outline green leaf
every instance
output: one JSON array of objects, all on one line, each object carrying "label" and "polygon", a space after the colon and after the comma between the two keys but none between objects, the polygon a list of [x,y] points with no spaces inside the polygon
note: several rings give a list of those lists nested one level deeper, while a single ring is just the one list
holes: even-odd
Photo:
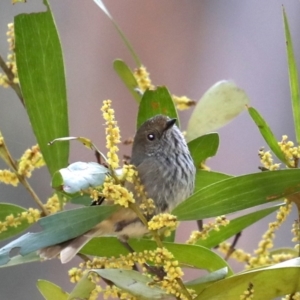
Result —
[{"label": "green leaf", "polygon": [[45,299],[46,300],[67,300],[68,298],[68,293],[62,290],[62,288],[49,281],[39,279],[37,282],[37,287]]},{"label": "green leaf", "polygon": [[284,24],[286,43],[287,58],[288,62],[289,80],[291,94],[292,106],[296,136],[297,143],[300,144],[300,98],[299,89],[298,72],[295,58],[293,49],[292,38],[290,32],[288,21],[285,10],[283,7],[283,14]]},{"label": "green leaf", "polygon": [[232,178],[232,176],[222,173],[215,172],[211,171],[203,170],[197,170],[196,174],[195,183],[195,189],[194,191],[196,192],[201,189],[202,189],[207,186],[226,179]]},{"label": "green leaf", "polygon": [[[12,204],[0,203],[0,221],[5,221],[6,216],[12,215],[15,217],[23,212],[27,211],[26,210],[25,208],[15,205]],[[30,226],[32,225],[30,224],[29,224],[27,220],[23,220],[19,226],[15,227],[7,227],[7,230],[0,233],[0,240],[4,240],[12,236],[14,236],[20,233]]]},{"label": "green leaf", "polygon": [[170,94],[166,87],[157,87],[157,90],[148,90],[144,93],[140,103],[139,108],[137,120],[137,129],[147,120],[156,115],[161,114],[169,116],[171,118],[177,118],[177,124],[179,127],[179,121],[176,109],[174,103]]},{"label": "green leaf", "polygon": [[269,208],[263,209],[231,220],[229,224],[225,226],[220,227],[218,231],[211,231],[207,239],[203,240],[200,240],[195,244],[210,248],[212,248],[231,237],[240,232],[246,228],[260,220],[277,210],[283,203],[281,203]]},{"label": "green leaf", "polygon": [[206,288],[207,286],[216,281],[218,281],[227,277],[228,271],[227,267],[225,267],[221,269],[210,273],[204,276],[202,276],[196,279],[185,283],[188,289],[189,288],[193,289],[196,293],[198,293]]},{"label": "green leaf", "polygon": [[190,141],[209,132],[214,131],[224,126],[244,110],[249,101],[248,97],[244,91],[233,83],[234,82],[224,80],[216,83],[205,93],[197,104],[192,114],[188,123],[186,137],[187,141]]},{"label": "green leaf", "polygon": [[91,272],[88,272],[85,276],[84,275],[78,283],[77,283],[75,287],[72,291],[67,299],[67,300],[88,299],[89,299],[90,296],[92,291],[95,289],[96,284],[91,281],[88,277],[88,274]]},{"label": "green leaf", "polygon": [[227,179],[208,186],[195,192],[192,196],[177,206],[171,213],[176,215],[180,221],[189,220],[196,220],[223,215],[266,203],[294,194],[300,191],[299,179],[300,177],[300,170],[293,169],[273,171],[250,174]]},{"label": "green leaf", "polygon": [[154,280],[136,271],[130,270],[108,269],[95,269],[91,271],[94,272],[106,279],[113,282],[115,285],[125,291],[126,291],[142,300],[162,299],[167,296],[167,293],[162,289],[155,286],[148,285]]},{"label": "green leaf", "polygon": [[62,51],[57,31],[48,2],[44,0],[47,10],[46,12],[27,14],[20,14],[15,17],[14,21],[16,61],[21,88],[30,121],[35,135],[48,168],[51,175],[59,169],[67,165],[69,152],[69,143],[60,143],[49,147],[47,143],[58,137],[64,136],[68,136],[68,117],[66,93],[66,87]]},{"label": "green leaf", "polygon": [[270,267],[261,268],[257,270],[249,271],[226,278],[210,285],[194,299],[199,300],[209,300],[218,299],[227,300],[238,299],[248,287],[250,282],[253,286],[254,290],[254,300],[260,300],[273,299],[280,296],[293,293],[300,290],[300,258],[296,258]]},{"label": "green leaf", "polygon": [[[204,247],[196,245],[192,245],[172,243],[163,242],[163,246],[167,249],[174,255],[175,259],[179,261],[180,264],[188,267],[209,270],[207,271],[212,272],[220,269],[226,267],[228,268],[228,273],[229,275],[233,274],[232,270],[225,260],[218,255],[214,252]],[[157,246],[155,242],[150,240],[144,240],[130,239],[129,243],[136,252],[140,252],[144,250],[156,250]]]},{"label": "green leaf", "polygon": [[61,190],[63,185],[63,178],[60,172],[58,171],[54,172],[54,173],[52,177],[51,183],[51,187],[56,189]]},{"label": "green leaf", "polygon": [[193,140],[188,143],[188,147],[195,164],[198,167],[210,157],[212,157],[216,155],[219,145],[219,135],[216,133],[209,133],[211,134],[206,134]]},{"label": "green leaf", "polygon": [[105,219],[116,210],[116,206],[95,206],[91,207],[86,207],[60,212],[43,218],[38,221],[39,225],[43,228],[43,231],[36,233],[28,233],[13,241],[7,245],[0,249],[0,265],[8,263],[10,259],[10,251],[15,248],[20,248],[19,253],[24,256],[25,255],[42,248],[58,244],[81,235]]},{"label": "green leaf", "polygon": [[125,35],[121,30],[117,24],[114,20],[109,12],[102,1],[100,0],[94,0],[94,1],[99,7],[109,18],[112,22],[118,32],[124,43],[127,47],[132,56],[136,63],[139,68],[142,65],[140,60],[134,50],[132,46],[128,40]]},{"label": "green leaf", "polygon": [[248,111],[253,120],[256,124],[261,134],[270,148],[276,156],[281,161],[288,166],[291,166],[289,161],[287,160],[279,146],[276,138],[270,128],[266,122],[258,112],[258,111],[253,108],[254,107],[250,107],[249,106]]},{"label": "green leaf", "polygon": [[91,195],[80,195],[78,192],[78,195],[77,195],[70,200],[71,203],[79,205],[90,206],[92,201],[91,197],[89,196]]},{"label": "green leaf", "polygon": [[41,259],[39,255],[35,252],[33,252],[23,256],[21,255],[17,255],[11,258],[9,262],[8,263],[4,265],[0,265],[0,268],[2,268],[14,266],[22,264],[34,262],[41,261]]},{"label": "green leaf", "polygon": [[123,245],[117,237],[98,237],[94,238],[85,245],[79,252],[88,255],[103,257],[109,257],[114,256],[125,255],[129,254],[129,250]]},{"label": "green leaf", "polygon": [[140,103],[141,99],[141,95],[136,91],[136,88],[138,88],[138,84],[132,72],[125,62],[119,59],[118,59],[114,61],[113,65],[114,69],[121,79],[125,85],[129,90],[137,102]]}]

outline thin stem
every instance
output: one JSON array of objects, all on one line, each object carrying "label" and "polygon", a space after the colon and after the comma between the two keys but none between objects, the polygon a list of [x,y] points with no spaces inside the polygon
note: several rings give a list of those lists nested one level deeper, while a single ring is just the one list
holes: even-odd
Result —
[{"label": "thin stem", "polygon": [[3,144],[1,146],[4,150],[5,155],[4,159],[5,161],[11,169],[13,169],[18,179],[23,185],[32,197],[36,203],[40,208],[45,216],[46,216],[49,214],[41,201],[30,185],[29,183],[23,175],[18,174],[18,168],[7,147],[4,141],[3,140]]},{"label": "thin stem", "polygon": [[177,278],[176,280],[180,287],[181,287],[182,291],[183,294],[190,300],[192,300],[192,298],[186,287],[182,281],[182,279],[181,278]]},{"label": "thin stem", "polygon": [[45,216],[47,216],[49,214],[48,212],[39,198],[32,188],[27,180],[22,176],[17,174],[19,180],[23,185],[32,197],[36,203],[40,208]]},{"label": "thin stem", "polygon": [[25,107],[25,104],[20,87],[19,85],[13,82],[13,81],[15,77],[13,73],[10,68],[6,65],[6,63],[0,54],[0,66],[3,71],[6,75],[9,80],[8,84],[9,84],[14,91],[15,91],[23,106]]}]

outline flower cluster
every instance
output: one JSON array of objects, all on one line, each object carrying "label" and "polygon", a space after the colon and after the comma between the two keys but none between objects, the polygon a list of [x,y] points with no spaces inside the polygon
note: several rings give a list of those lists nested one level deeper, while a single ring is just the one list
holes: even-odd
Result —
[{"label": "flower cluster", "polygon": [[116,121],[115,120],[115,115],[114,111],[111,107],[111,100],[105,100],[101,109],[103,113],[103,117],[106,122],[106,146],[108,150],[107,156],[108,160],[108,163],[111,169],[115,169],[118,168],[119,164],[119,158],[117,154],[118,150],[117,144],[120,143],[120,131]]},{"label": "flower cluster", "polygon": [[28,210],[18,214],[15,217],[13,214],[7,215],[4,221],[0,221],[0,233],[5,231],[9,228],[7,227],[17,227],[21,225],[24,221],[26,221],[31,224],[32,223],[36,222],[41,216],[41,212],[37,209],[29,208]]},{"label": "flower cluster", "polygon": [[299,244],[300,238],[300,224],[299,220],[295,220],[295,222],[293,223],[291,232],[293,233],[294,237],[292,240],[294,242],[298,242]]},{"label": "flower cluster", "polygon": [[139,207],[142,211],[144,215],[151,215],[154,213],[155,207],[154,201],[150,198],[148,198],[147,193],[143,184],[141,183],[140,178],[138,175],[138,171],[136,170],[135,166],[131,165],[124,165],[122,171],[122,177],[123,181],[128,181],[131,185],[135,192],[135,196],[140,200],[138,202],[140,203]]},{"label": "flower cluster", "polygon": [[13,172],[9,170],[5,169],[6,170],[0,170],[0,182],[7,184],[14,185],[12,186],[17,186],[19,182],[18,176]]},{"label": "flower cluster", "polygon": [[14,51],[15,47],[15,45],[14,24],[13,23],[9,23],[8,25],[8,29],[7,33],[8,39],[7,39],[9,46],[9,51],[10,51],[7,57],[7,60],[6,65],[13,75],[13,77],[12,81],[7,76],[7,75],[0,73],[0,85],[4,87],[8,87],[9,86],[13,83],[18,84],[19,82],[17,71],[17,69],[15,55]]},{"label": "flower cluster", "polygon": [[[99,286],[97,285],[95,290],[97,291],[97,295],[102,292],[103,293],[103,297],[104,299],[113,298],[117,298],[123,300],[137,300],[139,299],[132,295],[113,285],[112,286],[108,285],[104,288],[103,289]],[[91,298],[91,295],[90,298],[87,300],[93,300],[98,298]]]},{"label": "flower cluster", "polygon": [[273,161],[272,154],[271,155],[270,151],[264,151],[263,147],[262,149],[259,150],[258,154],[260,158],[260,162],[262,163],[263,167],[267,169],[268,170],[278,170],[280,166],[280,164],[279,163],[275,164]]},{"label": "flower cluster", "polygon": [[190,244],[194,244],[200,239],[206,239],[209,235],[210,231],[215,230],[215,231],[219,231],[220,230],[220,226],[224,226],[228,225],[230,221],[224,216],[220,216],[216,218],[214,222],[212,222],[203,225],[203,229],[200,231],[193,231],[191,234],[189,240],[185,243]]},{"label": "flower cluster", "polygon": [[135,200],[132,192],[129,191],[124,187],[119,184],[115,183],[113,178],[109,176],[107,176],[103,185],[102,195],[107,199],[105,200],[113,201],[115,205],[116,204],[120,205],[124,207],[128,207],[130,203],[135,203]]},{"label": "flower cluster", "polygon": [[18,163],[18,174],[27,177],[31,177],[32,171],[37,168],[39,168],[45,165],[40,149],[38,145],[34,145],[31,149],[27,149],[20,159]]},{"label": "flower cluster", "polygon": [[246,291],[245,290],[241,296],[240,294],[240,300],[250,300],[254,298],[254,291],[253,284],[251,283],[249,283],[249,285]]},{"label": "flower cluster", "polygon": [[38,145],[33,146],[31,149],[27,149],[20,159],[17,165],[11,163],[12,160],[5,144],[3,137],[0,132],[0,148],[2,148],[2,156],[4,160],[9,162],[11,166],[16,171],[6,170],[0,170],[0,182],[13,185],[13,186],[17,186],[19,182],[19,176],[26,177],[30,177],[34,169],[39,168],[45,165],[43,158]]},{"label": "flower cluster", "polygon": [[278,143],[280,147],[286,158],[289,162],[292,167],[297,167],[298,160],[300,157],[300,146],[294,146],[294,144],[292,141],[288,141],[288,136],[283,134],[281,142]]},{"label": "flower cluster", "polygon": [[[248,268],[253,268],[258,266],[262,266],[271,264],[274,262],[273,257],[269,255],[269,251],[273,246],[273,240],[275,237],[275,231],[279,229],[279,228],[283,223],[284,222],[291,211],[292,207],[292,204],[287,200],[285,200],[286,204],[280,207],[276,217],[277,220],[273,222],[269,223],[269,228],[264,234],[261,241],[259,242],[259,246],[257,250],[255,250],[256,257],[252,257],[250,258]],[[278,260],[278,256],[276,259]]]},{"label": "flower cluster", "polygon": [[184,110],[188,109],[196,104],[197,103],[193,100],[192,100],[185,96],[181,96],[181,97],[174,95],[172,95],[173,100],[178,110]]},{"label": "flower cluster", "polygon": [[63,205],[65,204],[65,202],[64,200],[62,204],[57,194],[54,194],[53,196],[49,198],[46,204],[44,204],[44,206],[49,213],[52,214],[61,210]]},{"label": "flower cluster", "polygon": [[136,80],[137,80],[138,86],[141,92],[145,92],[148,89],[154,89],[154,87],[151,82],[151,80],[145,66],[140,66],[139,68],[135,69],[133,74]]},{"label": "flower cluster", "polygon": [[228,258],[229,254],[231,255],[229,256],[239,262],[246,263],[248,263],[249,259],[251,258],[251,254],[245,252],[244,250],[240,249],[232,249],[232,248],[231,244],[227,242],[224,242],[219,244],[218,249],[221,253],[224,253]]},{"label": "flower cluster", "polygon": [[162,231],[165,236],[169,236],[171,233],[173,231],[177,229],[179,222],[178,224],[177,218],[176,216],[166,213],[162,213],[152,217],[152,219],[148,222],[148,226],[149,230],[161,230],[162,228]]}]

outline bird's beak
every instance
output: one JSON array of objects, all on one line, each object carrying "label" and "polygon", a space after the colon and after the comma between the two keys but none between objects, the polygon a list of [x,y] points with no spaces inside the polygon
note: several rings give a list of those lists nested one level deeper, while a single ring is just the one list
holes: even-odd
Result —
[{"label": "bird's beak", "polygon": [[166,122],[165,131],[169,129],[176,123],[177,119],[175,118],[173,119],[171,119]]}]

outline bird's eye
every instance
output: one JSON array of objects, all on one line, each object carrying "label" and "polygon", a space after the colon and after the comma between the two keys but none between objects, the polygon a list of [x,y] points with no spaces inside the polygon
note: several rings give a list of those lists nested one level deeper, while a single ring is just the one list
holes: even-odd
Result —
[{"label": "bird's eye", "polygon": [[155,140],[155,135],[151,133],[152,134],[148,134],[147,136],[148,140],[152,141]]}]

